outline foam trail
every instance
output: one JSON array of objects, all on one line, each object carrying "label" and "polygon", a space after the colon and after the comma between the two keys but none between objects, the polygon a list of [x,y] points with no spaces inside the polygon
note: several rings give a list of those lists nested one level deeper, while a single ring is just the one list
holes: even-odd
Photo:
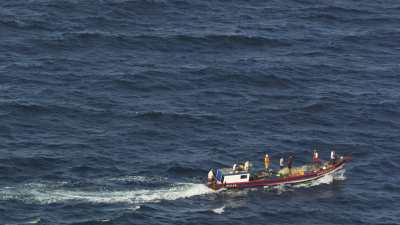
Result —
[{"label": "foam trail", "polygon": [[157,202],[163,200],[175,200],[181,198],[186,198],[198,195],[201,195],[214,192],[204,184],[184,183],[178,183],[171,187],[151,190],[151,189],[132,190],[122,191],[90,191],[68,190],[57,187],[54,189],[45,185],[27,185],[21,188],[8,188],[0,189],[0,200],[20,200],[28,203],[41,204],[61,203],[71,201],[80,201],[94,203],[131,203],[138,204],[150,202]]},{"label": "foam trail", "polygon": [[100,179],[97,181],[102,182],[106,181],[109,182],[119,182],[126,183],[130,182],[139,183],[148,183],[163,182],[167,182],[167,178],[161,177],[156,177],[138,176],[123,176],[125,177],[120,177],[105,179]]}]

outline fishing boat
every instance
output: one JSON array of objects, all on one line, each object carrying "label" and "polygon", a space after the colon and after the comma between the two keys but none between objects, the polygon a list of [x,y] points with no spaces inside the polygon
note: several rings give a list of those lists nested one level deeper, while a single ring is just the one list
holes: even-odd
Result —
[{"label": "fishing boat", "polygon": [[322,178],[323,177],[334,173],[341,170],[345,167],[345,163],[351,158],[349,157],[338,156],[327,161],[319,160],[319,159],[307,164],[297,167],[288,168],[287,166],[280,169],[266,169],[253,172],[249,165],[236,168],[224,168],[210,171],[208,175],[208,187],[217,190],[224,188],[229,189],[236,189],[258,187],[263,187],[285,185],[289,185],[305,183]]}]

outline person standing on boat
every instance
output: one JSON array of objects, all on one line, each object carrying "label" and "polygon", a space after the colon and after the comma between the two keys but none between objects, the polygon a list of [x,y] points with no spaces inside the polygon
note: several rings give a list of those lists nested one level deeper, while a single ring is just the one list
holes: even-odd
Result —
[{"label": "person standing on boat", "polygon": [[336,155],[335,151],[331,151],[331,153],[330,157],[331,163],[334,163],[336,160]]},{"label": "person standing on boat", "polygon": [[313,152],[313,156],[312,160],[314,163],[318,163],[319,162],[319,158],[317,150],[314,150]]},{"label": "person standing on boat", "polygon": [[291,170],[293,162],[294,157],[291,155],[288,157],[288,163],[287,163],[289,171],[290,170]]},{"label": "person standing on boat", "polygon": [[285,168],[284,167],[284,159],[285,158],[281,157],[279,162],[280,168],[281,169]]},{"label": "person standing on boat", "polygon": [[267,154],[265,154],[264,162],[265,168],[265,170],[268,170],[270,162],[269,155]]},{"label": "person standing on boat", "polygon": [[208,174],[208,181],[209,183],[213,182],[214,178],[214,171],[211,169]]},{"label": "person standing on boat", "polygon": [[244,165],[244,169],[247,173],[250,167],[250,162],[248,161],[246,161]]}]

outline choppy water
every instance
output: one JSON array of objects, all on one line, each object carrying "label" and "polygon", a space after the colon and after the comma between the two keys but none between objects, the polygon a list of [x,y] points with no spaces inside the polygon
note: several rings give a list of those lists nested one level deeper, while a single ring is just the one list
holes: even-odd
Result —
[{"label": "choppy water", "polygon": [[[400,2],[395,0],[375,1],[324,1],[306,0],[268,1],[84,0],[16,0],[0,1],[0,224],[308,224],[400,224],[400,153],[400,77]],[[296,153],[295,164],[307,161],[312,148],[319,148],[321,157],[328,158],[331,148],[340,153],[352,153],[353,159],[344,173],[302,186],[215,192],[204,186],[207,171],[213,167],[230,166],[239,160],[251,160],[259,167],[266,150],[276,162],[278,158],[289,153]]]}]

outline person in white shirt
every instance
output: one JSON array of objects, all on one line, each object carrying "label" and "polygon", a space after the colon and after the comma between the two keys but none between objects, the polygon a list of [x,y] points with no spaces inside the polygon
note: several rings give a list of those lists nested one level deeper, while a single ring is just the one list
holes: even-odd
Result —
[{"label": "person in white shirt", "polygon": [[330,157],[332,164],[336,159],[336,155],[335,151],[331,151],[331,155]]},{"label": "person in white shirt", "polygon": [[284,159],[285,158],[281,157],[279,163],[281,169],[285,168],[284,167]]},{"label": "person in white shirt", "polygon": [[312,158],[313,162],[319,162],[319,158],[317,150],[314,150],[313,153],[313,157]]}]

